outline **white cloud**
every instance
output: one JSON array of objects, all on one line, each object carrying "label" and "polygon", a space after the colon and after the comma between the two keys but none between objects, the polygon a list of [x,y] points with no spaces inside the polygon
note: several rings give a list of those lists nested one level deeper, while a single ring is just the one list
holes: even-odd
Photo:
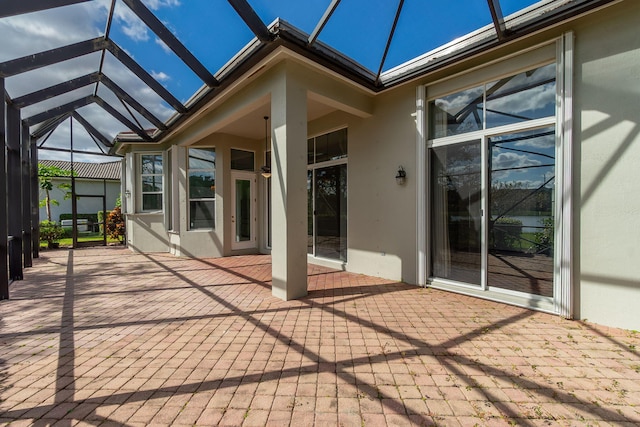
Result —
[{"label": "white cloud", "polygon": [[540,165],[542,163],[539,161],[531,158],[527,155],[510,152],[501,152],[498,154],[493,156],[492,163],[492,168],[494,169],[517,168]]},{"label": "white cloud", "polygon": [[541,149],[547,149],[551,148],[555,146],[555,133],[550,135],[546,135],[535,138],[523,140],[515,143],[515,146],[520,147],[525,147]]},{"label": "white cloud", "polygon": [[143,0],[143,2],[149,9],[153,10],[157,10],[164,7],[176,7],[180,5],[180,1],[178,0]]},{"label": "white cloud", "polygon": [[100,2],[89,2],[89,3],[53,9],[47,11],[14,16],[0,19],[0,38],[3,42],[0,51],[0,62],[21,57],[97,37],[102,34],[106,23],[107,10],[100,6]]},{"label": "white cloud", "polygon": [[468,107],[473,101],[482,96],[483,91],[483,87],[477,87],[460,92],[437,99],[436,102],[437,107],[438,107],[452,115],[456,115],[464,108]]},{"label": "white cloud", "polygon": [[168,54],[172,53],[171,47],[170,49],[162,40],[156,37],[155,39],[155,43],[159,45],[163,50],[164,52]]},{"label": "white cloud", "polygon": [[150,75],[155,79],[162,82],[165,82],[171,79],[171,77],[162,71],[158,72],[151,70]]},{"label": "white cloud", "polygon": [[487,102],[487,108],[512,114],[537,117],[533,112],[551,108],[555,105],[555,84],[552,83],[532,88],[518,93],[493,100]]},{"label": "white cloud", "polygon": [[[3,42],[0,51],[0,62],[90,39],[103,35],[110,6],[112,0],[96,0],[89,2],[52,9],[46,11],[0,19],[0,38]],[[101,52],[88,55],[7,78],[6,85],[9,95],[15,98],[98,70]],[[174,112],[154,91],[149,88],[136,76],[109,54],[106,54],[104,73],[161,120],[165,120]],[[110,140],[119,132],[126,130],[125,126],[97,105],[93,104],[78,109],[79,113]],[[125,6],[117,6],[113,26],[119,25],[127,36],[136,41],[150,40],[149,29]],[[22,117],[28,117],[55,106],[64,104],[92,93],[94,86],[88,86],[60,97],[56,97],[23,110]],[[46,143],[45,147],[70,148],[69,120],[59,126]],[[79,124],[74,123],[74,148],[80,150],[98,151],[93,140]],[[104,85],[100,85],[99,95],[129,119],[130,115]],[[151,0],[145,2],[150,9],[179,6],[179,2],[175,0]],[[41,158],[70,159],[68,154],[43,150]],[[167,81],[171,77],[163,72],[153,72],[154,77],[160,81]],[[148,127],[149,123],[134,112],[143,127]],[[85,156],[79,155],[75,160],[80,160]]]},{"label": "white cloud", "polygon": [[149,31],[145,24],[141,21],[133,11],[126,6],[119,3],[117,3],[114,12],[114,19],[115,23],[119,24],[123,33],[132,40],[136,42],[141,42],[149,40]]},{"label": "white cloud", "polygon": [[[123,33],[135,42],[144,42],[150,40],[150,31],[140,18],[127,7],[118,3],[115,8],[114,15],[115,19],[121,24]],[[162,8],[168,8],[180,6],[179,0],[148,0],[143,2],[151,10],[156,11]]]}]

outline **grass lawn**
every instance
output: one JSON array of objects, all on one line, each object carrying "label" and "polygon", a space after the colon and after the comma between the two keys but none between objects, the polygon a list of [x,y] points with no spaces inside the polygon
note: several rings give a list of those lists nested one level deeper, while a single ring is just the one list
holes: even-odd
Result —
[{"label": "grass lawn", "polygon": [[[103,236],[98,232],[94,232],[92,233],[79,233],[78,238],[78,242],[102,242]],[[73,243],[72,237],[66,237],[58,240],[60,247],[72,247]],[[118,239],[107,237],[107,244],[120,243]],[[47,249],[48,247],[46,241],[40,241],[40,249]]]}]

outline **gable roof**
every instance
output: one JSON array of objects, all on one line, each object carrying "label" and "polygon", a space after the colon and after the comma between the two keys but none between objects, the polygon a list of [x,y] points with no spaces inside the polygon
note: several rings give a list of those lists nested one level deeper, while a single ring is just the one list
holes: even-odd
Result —
[{"label": "gable roof", "polygon": [[[76,178],[110,180],[121,180],[121,161],[114,161],[112,162],[98,163],[76,162],[73,163],[73,169],[76,174]],[[48,166],[54,166],[64,170],[71,171],[71,162],[67,161],[51,160],[43,160],[45,159],[39,161],[39,163]]]}]

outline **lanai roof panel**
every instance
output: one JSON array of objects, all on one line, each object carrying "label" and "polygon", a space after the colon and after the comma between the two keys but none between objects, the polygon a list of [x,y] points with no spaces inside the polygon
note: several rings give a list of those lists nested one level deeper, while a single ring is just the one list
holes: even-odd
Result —
[{"label": "lanai roof panel", "polygon": [[[175,121],[176,115],[191,113],[217,94],[219,84],[226,85],[243,74],[229,72],[246,60],[259,60],[261,49],[251,49],[238,56],[245,46],[264,47],[275,41],[289,46],[372,90],[383,90],[446,64],[461,48],[468,55],[615,1],[611,0],[461,0],[454,2],[428,2],[420,0],[311,0],[307,2],[288,0],[232,0],[213,2],[205,0],[41,0],[31,3],[16,3],[11,0],[0,0],[0,39],[9,40],[0,52],[0,77],[5,77],[8,98],[15,98],[93,73],[95,99],[88,105],[77,107],[94,120],[93,126],[109,135],[131,127],[141,139],[149,139],[148,133],[139,130],[151,126],[162,129]],[[69,44],[85,41],[99,51],[72,59],[62,54],[60,63],[25,72],[4,73],[8,62],[52,49],[65,49]],[[23,111],[23,115],[54,109],[75,95],[71,93],[63,96],[53,96]],[[297,29],[283,24],[266,30],[267,23],[288,21]],[[64,123],[63,116],[50,122]],[[38,8],[46,9],[39,12],[23,13]],[[97,115],[86,111],[103,111]]]}]

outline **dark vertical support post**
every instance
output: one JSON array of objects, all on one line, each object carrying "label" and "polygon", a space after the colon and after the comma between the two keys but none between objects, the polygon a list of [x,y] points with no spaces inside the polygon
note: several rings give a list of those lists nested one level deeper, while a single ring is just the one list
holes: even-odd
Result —
[{"label": "dark vertical support post", "polygon": [[71,177],[71,189],[72,211],[72,248],[77,249],[78,245],[77,202],[76,191],[76,185],[74,167],[74,157],[73,134],[73,117],[70,117],[70,155]]},{"label": "dark vertical support post", "polygon": [[12,280],[23,280],[22,261],[22,236],[23,232],[22,219],[21,180],[21,161],[20,157],[21,127],[20,110],[11,105],[7,105],[7,170],[8,232],[12,239],[9,245],[9,278]]},{"label": "dark vertical support post", "polygon": [[30,142],[29,128],[26,124],[22,124],[21,153],[21,163],[22,167],[21,172],[22,208],[23,240],[23,255],[24,267],[32,267],[32,211],[31,184],[30,186],[31,171]]},{"label": "dark vertical support post", "polygon": [[0,300],[9,299],[8,261],[8,240],[7,211],[7,185],[6,156],[5,119],[6,115],[5,86],[5,82],[4,78],[0,77],[0,94],[2,99],[0,102],[0,176],[2,179],[0,185]]},{"label": "dark vertical support post", "polygon": [[103,238],[103,242],[104,246],[107,246],[107,231],[106,222],[108,215],[106,202],[107,190],[107,182],[105,178],[103,181],[103,196],[102,200],[103,204],[103,218],[102,222]]},{"label": "dark vertical support post", "polygon": [[39,253],[40,235],[39,224],[40,220],[39,215],[39,189],[40,191],[38,175],[38,154],[37,139],[31,136],[30,141],[31,175],[30,174],[31,197],[31,213],[32,235],[32,240],[33,258],[39,258]]}]

